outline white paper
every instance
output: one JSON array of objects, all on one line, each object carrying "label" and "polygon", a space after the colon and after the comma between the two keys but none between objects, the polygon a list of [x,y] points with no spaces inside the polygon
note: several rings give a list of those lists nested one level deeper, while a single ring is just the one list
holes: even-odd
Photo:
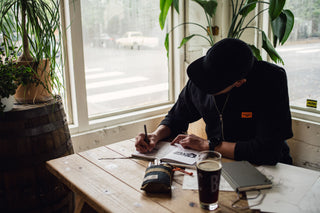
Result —
[{"label": "white paper", "polygon": [[[253,207],[268,212],[291,212],[289,213],[314,212],[312,211],[308,211],[304,206],[304,200],[305,196],[309,194],[313,186],[320,177],[320,172],[279,163],[275,166],[263,166],[257,167],[259,171],[268,177],[274,183],[271,189],[262,190],[262,194],[263,193],[267,194],[263,201],[260,205]],[[319,199],[317,200],[311,195],[309,195],[308,201],[308,205],[319,206]],[[248,200],[249,205],[255,205],[257,201],[255,200]],[[252,196],[251,194],[257,192],[247,192],[247,196]]]},{"label": "white paper", "polygon": [[318,178],[318,179],[314,185],[312,186],[311,190],[308,191],[300,202],[299,205],[299,209],[303,210],[303,212],[310,212],[319,213],[320,211],[320,178]]},{"label": "white paper", "polygon": [[178,162],[184,163],[190,165],[194,165],[196,161],[196,158],[198,154],[198,152],[190,149],[186,149],[180,148],[179,149],[172,151],[168,154],[162,158],[160,159],[163,160],[165,163],[166,161],[171,162],[171,160]]},{"label": "white paper", "polygon": [[196,161],[196,158],[199,152],[199,151],[189,149],[185,149],[179,144],[170,145],[170,142],[169,142],[162,141],[157,143],[155,149],[148,153],[140,153],[136,150],[132,155],[132,156],[145,158],[150,160],[154,159],[158,159],[164,162],[168,162],[173,164],[174,165],[178,165],[173,163],[175,162],[181,164],[190,165],[193,167]]},{"label": "white paper", "polygon": [[143,157],[141,158],[152,159],[160,159],[170,152],[176,149],[176,147],[170,145],[170,142],[166,142],[162,141],[157,143],[155,148],[150,152],[146,153],[141,153],[137,151],[134,151],[134,153],[132,153],[132,156]]},{"label": "white paper", "polygon": [[[193,176],[188,175],[184,175],[184,177],[182,189],[191,190],[198,190],[198,184],[197,171],[195,170],[190,169],[186,169],[186,171],[191,172],[193,172]],[[220,178],[220,182],[219,189],[221,191],[234,191],[232,187],[230,185],[224,178],[221,174]]]},{"label": "white paper", "polygon": [[190,169],[186,169],[187,172],[192,172],[193,174],[192,176],[188,175],[184,175],[183,186],[182,184],[182,189],[193,190],[197,190],[198,188],[197,171],[195,170]]}]

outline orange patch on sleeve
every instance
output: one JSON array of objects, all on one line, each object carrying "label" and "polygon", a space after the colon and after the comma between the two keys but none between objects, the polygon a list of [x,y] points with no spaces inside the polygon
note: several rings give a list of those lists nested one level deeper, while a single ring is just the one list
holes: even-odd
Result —
[{"label": "orange patch on sleeve", "polygon": [[253,115],[252,112],[242,112],[241,114],[241,118],[252,118]]}]

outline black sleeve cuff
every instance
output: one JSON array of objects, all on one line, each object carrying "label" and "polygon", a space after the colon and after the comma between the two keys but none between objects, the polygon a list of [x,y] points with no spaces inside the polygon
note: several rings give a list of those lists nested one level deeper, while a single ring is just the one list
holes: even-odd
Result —
[{"label": "black sleeve cuff", "polygon": [[209,144],[209,149],[210,151],[214,151],[215,147],[216,147],[220,145],[222,141],[221,138],[217,138],[213,137],[215,138],[210,138],[210,140],[208,140]]}]

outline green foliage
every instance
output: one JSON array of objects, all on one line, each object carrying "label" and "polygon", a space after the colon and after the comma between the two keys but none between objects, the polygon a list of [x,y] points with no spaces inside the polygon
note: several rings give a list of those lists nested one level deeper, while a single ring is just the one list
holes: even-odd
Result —
[{"label": "green foliage", "polygon": [[218,4],[216,0],[214,1],[198,0],[193,0],[196,2],[201,6],[209,17],[213,17],[215,15],[216,9]]},{"label": "green foliage", "polygon": [[[161,10],[159,17],[159,23],[162,30],[164,27],[167,15],[170,8],[173,3],[173,1],[171,0],[160,0],[160,12]],[[179,12],[179,9],[178,10]]]},{"label": "green foliage", "polygon": [[[254,30],[261,32],[262,40],[262,47],[267,53],[274,62],[279,63],[284,63],[282,59],[275,49],[276,48],[278,41],[282,46],[288,38],[292,30],[294,23],[294,18],[293,13],[289,10],[284,10],[284,7],[286,0],[272,0],[268,1],[250,0],[242,0],[239,5],[237,0],[235,5],[232,0],[233,15],[231,25],[228,33],[228,37],[241,39],[240,38],[243,32],[249,29]],[[255,18],[266,11],[268,11],[270,22],[272,27],[273,41],[273,46],[263,30],[258,27],[249,25],[254,21]],[[266,9],[262,9],[258,11],[256,15],[252,17],[249,21],[245,22],[248,16],[247,15],[255,8],[257,4],[267,4],[269,7]],[[261,60],[260,52],[256,51],[253,51],[254,55]]]},{"label": "green foliage", "polygon": [[289,10],[283,10],[278,17],[271,22],[272,29],[274,37],[273,42],[274,47],[276,47],[278,41],[278,39],[282,46],[285,43],[289,36],[293,28],[294,22],[294,17],[293,13]]},{"label": "green foliage", "polygon": [[285,4],[285,1],[287,0],[270,0],[269,10],[269,14],[271,21],[275,20],[281,13]]},{"label": "green foliage", "polygon": [[250,44],[248,45],[252,51],[254,56],[259,60],[262,60],[262,56],[261,58],[260,50],[255,46]]},{"label": "green foliage", "polygon": [[266,35],[265,32],[262,31],[262,48],[265,49],[272,60],[277,63],[279,62],[283,63],[283,62],[280,56],[274,48],[269,40]]},{"label": "green foliage", "polygon": [[[203,26],[197,23],[191,22],[184,22],[174,27],[166,34],[165,43],[165,47],[167,51],[167,55],[168,55],[169,45],[169,35],[172,31],[178,27],[185,25],[193,25],[199,27],[200,30],[204,31],[207,36],[207,37],[200,34],[195,34],[189,35],[183,38],[179,46],[179,49],[191,39],[194,37],[201,37],[208,41],[211,46],[214,44],[212,28],[211,27],[207,28],[207,26]],[[178,14],[179,12],[179,0],[160,0],[160,7],[159,24],[162,30],[164,27],[167,16],[168,11],[171,6],[173,6],[173,7]],[[195,2],[201,6],[201,7],[204,11],[206,18],[208,26],[212,26],[212,19],[215,14],[217,6],[218,5],[217,0],[192,0]]]},{"label": "green foliage", "polygon": [[[272,0],[268,1],[252,0],[230,0],[232,7],[232,15],[231,24],[230,24],[227,37],[240,39],[243,32],[250,29],[261,32],[262,43],[262,47],[274,62],[284,64],[282,59],[275,49],[278,43],[282,45],[286,42],[292,30],[294,23],[294,14],[289,10],[285,10],[284,7],[286,0]],[[273,46],[263,30],[258,27],[251,25],[255,18],[268,10],[270,21],[272,28]],[[217,1],[194,0],[196,2],[202,7],[206,15],[208,26],[212,26],[211,21],[216,11],[217,5]],[[179,47],[183,46],[187,42],[194,36],[199,36],[205,38],[211,46],[214,44],[211,27],[206,28],[196,23],[182,23],[172,29],[169,33],[177,27],[182,25],[191,24],[198,26],[204,30],[208,31],[208,36],[206,37],[198,34],[194,34],[184,37]],[[268,9],[260,9],[255,16],[248,19],[250,12],[254,11],[258,4],[264,4],[268,5]],[[262,60],[260,53],[259,48],[253,45],[249,45],[258,60]],[[168,11],[168,5],[172,4],[172,0],[161,0],[162,4],[166,5],[165,10]],[[165,18],[167,13],[161,15],[161,23],[159,22],[163,29]],[[167,35],[165,44],[168,51],[168,37]],[[164,7],[160,8],[161,12]]]},{"label": "green foliage", "polygon": [[51,82],[42,82],[46,85],[45,88],[52,88],[57,85],[61,87],[58,77],[61,71],[59,66],[57,60],[61,51],[60,10],[59,12],[60,0],[1,0],[0,5],[0,31],[3,35],[5,52],[8,56],[9,47],[11,46],[18,45],[18,52],[22,53],[18,60],[25,61],[30,61],[37,62],[34,64],[39,64],[39,62],[45,58],[50,60],[50,72],[48,75]]},{"label": "green foliage", "polygon": [[[252,11],[256,8],[256,2],[257,4],[258,0],[248,0],[246,5],[245,5],[239,10],[239,14],[245,17],[246,16]],[[235,12],[234,9],[233,7],[233,12]]]},{"label": "green foliage", "polygon": [[[17,64],[16,59],[16,53],[17,48],[8,47],[8,54],[7,56],[4,50],[3,44],[0,45],[0,98],[7,98],[11,95],[14,95],[19,84],[25,85],[31,82],[32,83],[38,84],[39,82],[35,76],[36,75],[32,68]],[[0,113],[5,107],[0,101]]]}]

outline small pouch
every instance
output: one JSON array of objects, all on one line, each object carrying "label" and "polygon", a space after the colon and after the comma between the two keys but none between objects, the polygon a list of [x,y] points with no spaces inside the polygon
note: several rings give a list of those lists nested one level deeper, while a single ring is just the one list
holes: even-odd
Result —
[{"label": "small pouch", "polygon": [[172,168],[170,165],[166,164],[162,164],[158,165],[152,165],[147,168],[145,172],[145,174],[141,188],[141,190],[143,190],[150,193],[167,193],[171,192],[172,175],[173,173]]}]

